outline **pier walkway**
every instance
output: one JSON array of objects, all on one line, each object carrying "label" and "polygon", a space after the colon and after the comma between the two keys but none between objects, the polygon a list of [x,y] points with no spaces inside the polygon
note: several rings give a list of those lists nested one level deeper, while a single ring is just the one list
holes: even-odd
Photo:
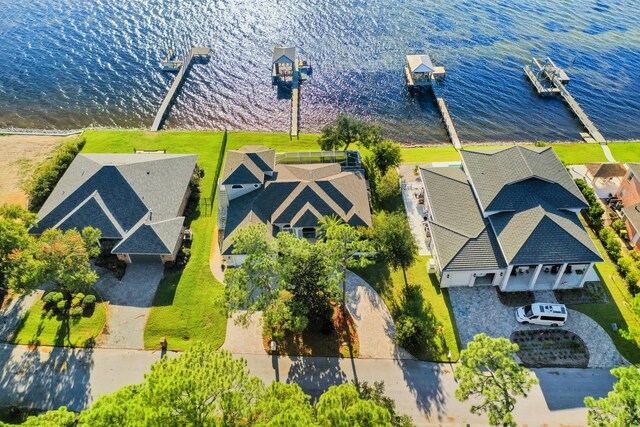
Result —
[{"label": "pier walkway", "polygon": [[299,107],[300,85],[300,75],[298,59],[294,60],[294,67],[292,81],[291,115],[290,126],[290,138],[297,138],[299,135]]},{"label": "pier walkway", "polygon": [[209,56],[211,52],[211,49],[207,47],[192,47],[185,56],[178,72],[156,115],[153,123],[151,127],[151,131],[158,131],[162,125],[165,117],[171,105],[172,101],[180,87],[191,65],[193,59],[200,56]]},{"label": "pier walkway", "polygon": [[560,94],[572,111],[582,124],[587,131],[586,134],[581,133],[586,142],[595,143],[606,144],[606,140],[575,99],[566,88],[565,83],[569,81],[569,78],[565,71],[555,65],[549,57],[542,65],[536,58],[533,58],[531,64],[524,66],[524,71],[533,85],[539,95]]},{"label": "pier walkway", "polygon": [[449,113],[447,106],[441,93],[439,88],[438,83],[434,77],[432,77],[431,85],[436,101],[444,122],[447,131],[450,139],[455,148],[458,150],[463,149],[460,141],[452,119]]}]

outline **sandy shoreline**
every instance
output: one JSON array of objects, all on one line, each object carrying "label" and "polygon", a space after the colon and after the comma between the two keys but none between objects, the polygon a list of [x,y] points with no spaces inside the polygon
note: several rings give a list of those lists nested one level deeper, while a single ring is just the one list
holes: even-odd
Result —
[{"label": "sandy shoreline", "polygon": [[21,187],[22,181],[30,176],[37,165],[48,157],[57,146],[68,138],[53,136],[19,135],[0,136],[0,204],[8,203],[18,204],[26,208],[27,198]]}]

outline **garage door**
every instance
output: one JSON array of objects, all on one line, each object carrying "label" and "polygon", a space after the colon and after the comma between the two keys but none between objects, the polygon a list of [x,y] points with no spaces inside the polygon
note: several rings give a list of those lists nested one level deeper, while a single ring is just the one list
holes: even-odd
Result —
[{"label": "garage door", "polygon": [[144,262],[148,263],[152,262],[156,263],[161,261],[161,259],[159,255],[142,255],[130,254],[129,256],[132,263],[142,263]]}]

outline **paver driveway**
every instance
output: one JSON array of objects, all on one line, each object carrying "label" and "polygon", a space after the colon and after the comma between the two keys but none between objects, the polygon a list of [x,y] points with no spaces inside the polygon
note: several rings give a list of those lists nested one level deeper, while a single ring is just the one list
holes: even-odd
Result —
[{"label": "paver driveway", "polygon": [[[449,294],[459,334],[463,347],[469,342],[473,340],[474,335],[483,332],[490,336],[510,338],[512,331],[520,330],[552,328],[538,325],[525,325],[518,323],[515,319],[515,307],[504,306],[499,300],[496,289],[492,287],[478,287],[468,288],[449,288]],[[630,364],[619,353],[608,334],[592,319],[585,315],[574,310],[569,310],[567,323],[561,327],[578,335],[585,343],[589,352],[589,368],[608,368]],[[535,292],[537,302],[556,302],[552,292]]]},{"label": "paver driveway", "polygon": [[347,305],[356,325],[360,344],[359,357],[364,358],[393,359],[410,359],[414,358],[405,350],[394,343],[395,328],[392,316],[388,308],[378,293],[363,279],[354,273],[347,271],[346,279]]},{"label": "paver driveway", "polygon": [[146,320],[158,286],[163,274],[163,265],[159,262],[136,262],[128,265],[124,276],[120,282],[111,276],[101,279],[94,287],[100,296],[109,303],[107,330],[98,340],[98,347],[140,349],[144,348],[144,331]]}]

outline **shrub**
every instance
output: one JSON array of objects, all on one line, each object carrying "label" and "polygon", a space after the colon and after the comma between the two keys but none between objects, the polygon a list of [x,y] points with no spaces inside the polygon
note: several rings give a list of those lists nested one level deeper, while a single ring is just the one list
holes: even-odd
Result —
[{"label": "shrub", "polygon": [[45,304],[49,304],[54,302],[53,298],[55,294],[56,293],[50,292],[46,294],[45,294],[42,300]]},{"label": "shrub", "polygon": [[93,295],[86,295],[82,301],[82,306],[86,308],[86,307],[90,307],[96,304],[96,297]]},{"label": "shrub", "polygon": [[408,316],[401,316],[396,323],[396,340],[397,344],[411,351],[420,349],[425,345],[426,339],[426,325],[419,319]]},{"label": "shrub", "polygon": [[396,200],[401,200],[402,194],[399,182],[399,177],[396,169],[393,168],[388,170],[386,174],[380,178],[376,185],[375,189],[376,193],[374,195],[378,205],[386,210],[393,210],[394,205],[396,204]]},{"label": "shrub", "polygon": [[637,288],[638,282],[640,279],[640,272],[638,272],[638,270],[633,269],[626,274],[625,279],[630,289],[631,293],[635,294],[637,292]]},{"label": "shrub", "polygon": [[68,301],[63,300],[61,301],[60,301],[56,304],[56,308],[59,312],[63,312],[66,310],[67,302]]},{"label": "shrub", "polygon": [[545,141],[539,140],[537,141],[536,141],[534,145],[536,146],[534,147],[546,147],[547,145],[547,143]]},{"label": "shrub", "polygon": [[40,164],[33,174],[32,179],[26,183],[24,190],[28,193],[29,202],[29,209],[32,211],[38,211],[53,189],[59,180],[83,146],[85,142],[84,138],[77,138],[63,144],[57,148],[52,158]]},{"label": "shrub", "polygon": [[609,238],[613,236],[613,233],[611,229],[607,228],[604,228],[599,231],[598,235],[600,239],[603,243],[606,243]]},{"label": "shrub", "polygon": [[621,244],[618,239],[614,235],[605,242],[605,247],[609,256],[613,261],[617,263],[621,256]]},{"label": "shrub", "polygon": [[83,312],[83,308],[79,306],[75,306],[77,307],[72,307],[69,311],[69,315],[72,317],[78,317],[82,316]]},{"label": "shrub", "polygon": [[65,299],[63,293],[59,292],[54,292],[51,300],[53,303],[57,304]]},{"label": "shrub", "polygon": [[621,231],[626,229],[626,225],[624,221],[625,220],[619,219],[612,223],[611,227],[619,234]]},{"label": "shrub", "polygon": [[640,261],[640,253],[639,253],[634,250],[633,250],[629,252],[631,256],[636,262]]},{"label": "shrub", "polygon": [[622,257],[618,260],[617,264],[618,266],[618,270],[621,276],[624,277],[634,268],[633,261],[631,258],[627,257]]},{"label": "shrub", "polygon": [[77,293],[73,298],[71,302],[71,306],[74,307],[80,306],[85,296],[84,294],[80,292],[81,293]]}]

